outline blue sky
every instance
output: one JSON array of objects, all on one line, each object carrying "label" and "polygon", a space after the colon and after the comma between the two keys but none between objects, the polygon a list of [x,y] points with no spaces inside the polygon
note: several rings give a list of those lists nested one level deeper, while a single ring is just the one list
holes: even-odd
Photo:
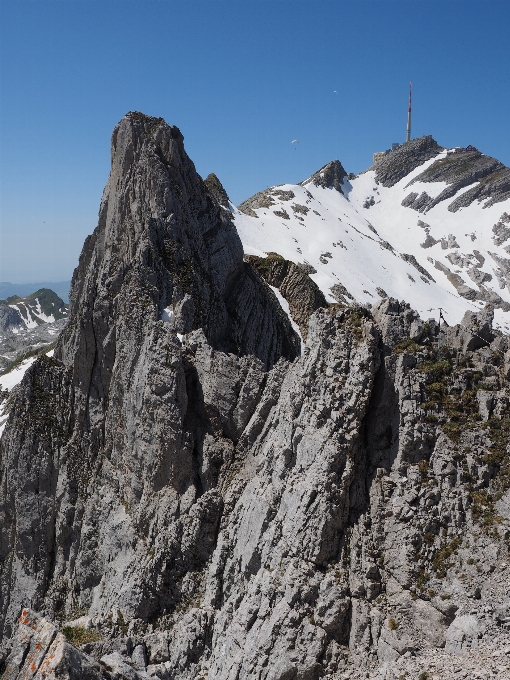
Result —
[{"label": "blue sky", "polygon": [[[413,137],[431,133],[444,146],[472,144],[510,166],[510,52],[509,48],[510,4],[505,0],[333,0],[179,0],[0,0],[0,280],[18,282],[70,279],[86,235],[96,226],[99,203],[108,172],[110,135],[116,123],[130,109],[162,117],[182,130],[187,151],[202,176],[215,171],[235,204],[269,185],[300,181],[333,158],[339,158],[347,171],[358,172],[370,166],[373,152],[405,138],[408,83],[413,80]],[[290,143],[298,138],[297,150]]]}]

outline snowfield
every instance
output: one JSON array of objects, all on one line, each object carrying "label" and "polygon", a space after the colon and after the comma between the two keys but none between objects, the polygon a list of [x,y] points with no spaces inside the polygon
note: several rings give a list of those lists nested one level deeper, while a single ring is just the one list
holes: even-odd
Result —
[{"label": "snowfield", "polygon": [[[372,303],[385,295],[406,301],[425,319],[438,318],[440,307],[448,324],[459,323],[466,310],[482,309],[486,303],[480,300],[471,301],[462,297],[448,277],[456,273],[468,287],[479,291],[472,275],[483,279],[483,286],[496,292],[504,302],[510,303],[510,294],[496,256],[510,262],[503,244],[497,245],[493,228],[505,212],[510,213],[510,200],[500,202],[488,208],[476,202],[455,212],[447,210],[451,202],[474,185],[465,187],[452,198],[441,202],[424,214],[401,203],[412,192],[437,197],[448,184],[444,182],[411,182],[428,167],[448,154],[446,150],[421,165],[392,187],[387,188],[376,182],[375,170],[371,169],[343,183],[342,191],[315,185],[311,178],[303,186],[287,184],[269,189],[274,206],[253,209],[257,217],[249,216],[232,206],[236,226],[246,254],[265,257],[267,252],[274,252],[296,263],[308,263],[317,271],[311,276],[331,303],[342,286],[346,290],[343,297],[363,304]],[[495,309],[495,325],[510,332],[510,312]],[[436,263],[449,269],[445,272],[437,268]]]},{"label": "snowfield", "polygon": [[54,315],[46,315],[42,310],[40,302],[37,298],[35,308],[28,309],[25,304],[11,304],[8,306],[19,312],[24,322],[26,329],[30,329],[35,328],[42,323],[53,323],[56,319]]}]

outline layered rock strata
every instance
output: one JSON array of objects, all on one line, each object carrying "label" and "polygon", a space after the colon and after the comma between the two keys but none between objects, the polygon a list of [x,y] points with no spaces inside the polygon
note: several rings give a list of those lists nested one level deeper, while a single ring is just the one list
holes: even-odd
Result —
[{"label": "layered rock strata", "polygon": [[[103,197],[98,228],[86,243],[73,279],[70,318],[53,357],[40,357],[28,371],[15,396],[9,421],[0,443],[0,598],[4,672],[13,655],[20,610],[30,606],[55,623],[78,645],[80,628],[93,632],[78,652],[99,673],[130,677],[299,680],[374,677],[398,678],[404,672],[428,672],[421,664],[439,649],[450,657],[507,639],[510,616],[508,577],[510,522],[510,389],[510,343],[492,330],[492,311],[466,315],[461,325],[450,328],[423,320],[404,303],[388,298],[369,309],[338,304],[307,311],[308,333],[303,349],[275,295],[243,255],[233,224],[186,157],[179,131],[160,120],[129,113],[116,129],[112,141],[112,171]],[[282,288],[291,271],[278,264],[272,285]]]},{"label": "layered rock strata", "polygon": [[[184,150],[182,134],[162,121],[131,113],[115,129],[112,139],[112,170],[101,204],[98,227],[85,243],[72,283],[69,323],[59,340],[54,359],[44,358],[35,365],[19,389],[2,443],[1,531],[2,587],[2,620],[5,635],[26,601],[55,615],[74,607],[103,611],[105,602],[118,602],[130,616],[154,616],[164,601],[180,601],[180,593],[172,589],[160,600],[160,586],[188,573],[181,541],[190,542],[190,565],[199,566],[213,545],[223,501],[199,476],[204,442],[211,418],[221,433],[224,427],[235,439],[255,407],[258,376],[281,359],[294,359],[301,344],[274,295],[243,260],[242,247],[232,223],[208,192]],[[231,352],[217,370],[226,372],[232,413],[227,415],[213,398],[211,414],[206,413],[194,363],[184,359],[181,337],[198,328],[214,359],[215,352]],[[192,507],[202,518],[196,526],[185,518]],[[155,539],[162,542],[162,553],[152,545]],[[231,361],[239,370],[229,374]],[[193,544],[202,541],[197,555]],[[213,541],[207,549],[206,533]]]},{"label": "layered rock strata", "polygon": [[300,183],[303,187],[304,186],[311,182],[316,186],[319,186],[325,188],[332,188],[342,193],[342,185],[347,176],[346,172],[339,160],[334,160],[328,163],[306,180]]},{"label": "layered rock strata", "polygon": [[249,256],[245,258],[269,285],[278,288],[281,294],[288,301],[290,314],[299,327],[302,337],[306,342],[310,317],[317,309],[329,307],[325,297],[317,285],[308,275],[304,269],[303,265],[299,265],[287,260],[275,253],[269,253],[267,259],[255,256]]}]

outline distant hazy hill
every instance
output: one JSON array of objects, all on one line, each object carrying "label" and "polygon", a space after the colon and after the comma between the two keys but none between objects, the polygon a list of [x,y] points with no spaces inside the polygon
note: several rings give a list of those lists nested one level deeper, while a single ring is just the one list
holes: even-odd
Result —
[{"label": "distant hazy hill", "polygon": [[0,306],[4,311],[3,316],[10,319],[13,315],[17,318],[11,320],[7,325],[3,324],[0,328],[2,331],[7,330],[11,330],[18,333],[21,328],[26,329],[33,328],[44,323],[53,322],[67,316],[67,307],[61,298],[52,290],[46,288],[42,288],[24,297],[17,295],[10,296],[5,300],[0,300]]},{"label": "distant hazy hill", "polygon": [[0,374],[6,370],[28,352],[32,354],[44,351],[55,342],[60,332],[66,324],[68,311],[67,306],[55,292],[46,288],[42,288],[26,296],[13,295],[4,300],[0,299]]},{"label": "distant hazy hill", "polygon": [[65,303],[69,302],[70,281],[63,281],[59,282],[47,282],[15,284],[8,282],[0,282],[0,299],[6,299],[9,297],[16,295],[22,297],[28,296],[34,292],[43,288],[50,289],[56,293]]}]

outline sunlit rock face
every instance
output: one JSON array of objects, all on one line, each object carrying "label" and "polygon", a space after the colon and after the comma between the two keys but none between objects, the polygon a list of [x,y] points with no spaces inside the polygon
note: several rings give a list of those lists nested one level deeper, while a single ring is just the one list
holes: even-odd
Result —
[{"label": "sunlit rock face", "polygon": [[[507,640],[510,461],[508,457],[510,342],[494,327],[494,308],[464,314],[458,326],[425,320],[408,304],[389,296],[362,306],[340,281],[329,301],[314,266],[273,248],[269,232],[266,252],[245,258],[236,228],[239,218],[216,177],[203,182],[185,152],[181,133],[161,120],[130,112],[118,125],[112,136],[112,169],[102,200],[98,228],[86,241],[73,281],[68,322],[51,357],[37,358],[9,399],[9,418],[0,442],[0,598],[2,637],[0,668],[10,679],[25,677],[27,656],[39,643],[36,670],[46,661],[56,664],[61,677],[120,678],[312,680],[394,672],[419,675],[422,659],[445,669],[459,650],[476,666],[478,649],[497,650]],[[281,188],[276,200],[289,203],[286,213],[306,218],[316,189],[347,201],[351,191],[339,162],[299,189]],[[398,257],[377,240],[378,249],[416,272],[418,261]],[[263,207],[252,204],[244,218],[261,223]]]}]

